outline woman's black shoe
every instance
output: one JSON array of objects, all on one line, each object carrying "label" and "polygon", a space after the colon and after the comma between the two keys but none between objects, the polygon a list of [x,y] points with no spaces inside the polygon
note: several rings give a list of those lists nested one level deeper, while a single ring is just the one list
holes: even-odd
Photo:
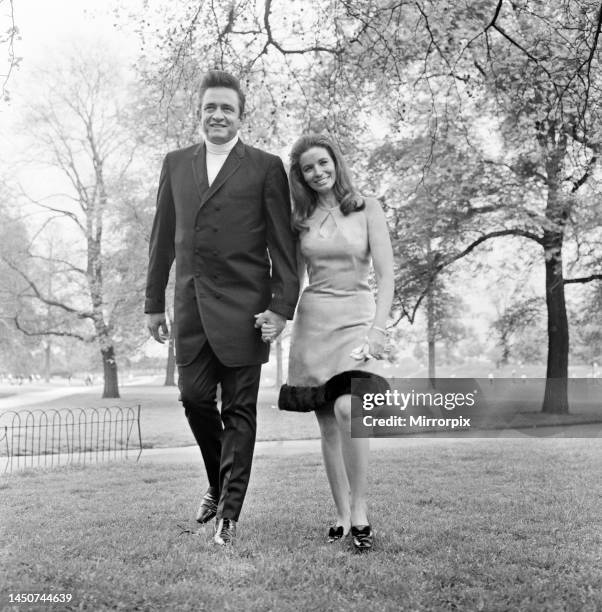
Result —
[{"label": "woman's black shoe", "polygon": [[371,550],[373,545],[373,533],[369,524],[362,526],[351,526],[351,530],[353,545],[357,552],[365,552]]},{"label": "woman's black shoe", "polygon": [[328,533],[328,543],[332,543],[344,537],[344,527],[341,525],[335,526],[330,526]]}]

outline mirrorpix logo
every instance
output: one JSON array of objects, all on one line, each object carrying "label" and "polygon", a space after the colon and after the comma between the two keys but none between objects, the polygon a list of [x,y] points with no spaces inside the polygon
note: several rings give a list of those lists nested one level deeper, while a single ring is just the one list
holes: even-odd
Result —
[{"label": "mirrorpix logo", "polygon": [[[470,427],[471,419],[463,415],[456,415],[448,417],[435,417],[422,414],[410,414],[413,410],[422,411],[426,409],[439,412],[443,410],[450,412],[463,408],[469,410],[476,406],[478,390],[467,392],[456,392],[419,391],[413,390],[406,392],[393,389],[382,393],[363,393],[361,397],[363,412],[362,424],[369,428],[379,427],[392,428],[426,428],[465,429]],[[368,414],[377,407],[379,415]],[[405,415],[394,414],[402,410]]]}]

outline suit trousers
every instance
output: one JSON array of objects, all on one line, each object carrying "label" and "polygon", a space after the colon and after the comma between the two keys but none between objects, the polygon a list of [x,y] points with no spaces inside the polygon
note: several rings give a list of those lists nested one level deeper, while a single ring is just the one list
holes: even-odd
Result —
[{"label": "suit trousers", "polygon": [[[217,519],[225,518],[238,520],[245,496],[250,476],[256,433],[256,405],[260,378],[261,364],[237,367],[229,367],[222,364],[206,340],[201,350],[190,364],[178,367],[181,398],[190,427],[202,453],[210,487],[218,499]],[[216,400],[218,383],[221,387],[221,415]]]}]

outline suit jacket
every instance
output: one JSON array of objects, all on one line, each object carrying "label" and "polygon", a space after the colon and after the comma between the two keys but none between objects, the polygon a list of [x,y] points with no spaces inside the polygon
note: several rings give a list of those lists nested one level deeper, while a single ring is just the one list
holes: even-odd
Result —
[{"label": "suit jacket", "polygon": [[287,178],[280,158],[244,144],[240,139],[230,153],[211,186],[207,182],[205,144],[201,144],[168,153],[163,163],[158,191],[156,212],[150,240],[145,313],[165,312],[165,291],[174,257],[176,262],[174,317],[176,357],[178,365],[190,364],[207,339],[220,362],[231,367],[264,363],[268,360],[269,346],[261,341],[261,331],[254,327],[254,316],[267,308],[290,319],[293,315],[299,291],[296,263],[296,239],[290,225],[290,202]]}]

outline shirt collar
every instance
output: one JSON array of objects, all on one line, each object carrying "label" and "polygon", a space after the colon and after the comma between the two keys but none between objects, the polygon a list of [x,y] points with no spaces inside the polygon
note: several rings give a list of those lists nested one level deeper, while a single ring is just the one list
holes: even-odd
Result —
[{"label": "shirt collar", "polygon": [[229,153],[234,147],[238,141],[239,137],[237,133],[232,140],[222,144],[216,144],[211,142],[207,139],[205,139],[205,143],[207,150],[208,154],[219,155],[224,155]]}]

